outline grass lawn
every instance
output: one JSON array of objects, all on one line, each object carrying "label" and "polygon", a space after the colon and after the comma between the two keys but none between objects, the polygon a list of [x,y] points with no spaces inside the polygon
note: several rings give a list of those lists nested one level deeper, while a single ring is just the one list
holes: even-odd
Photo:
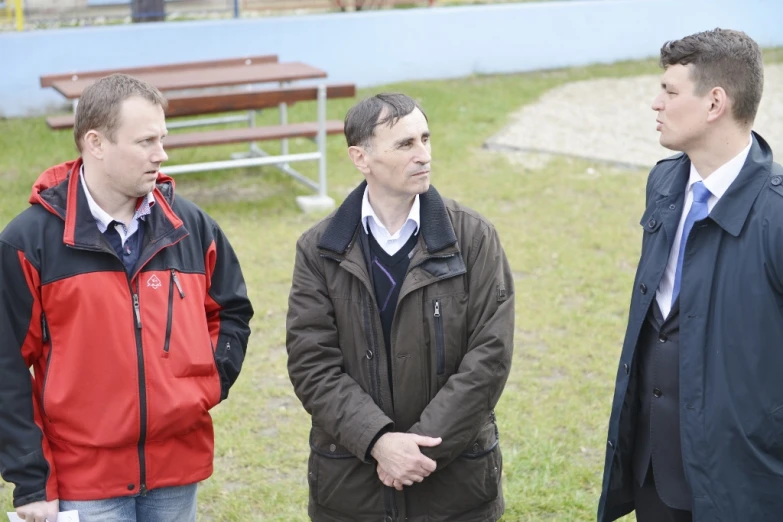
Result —
[{"label": "grass lawn", "polygon": [[[507,507],[505,521],[594,521],[600,486],[607,426],[617,362],[624,331],[628,302],[641,239],[638,221],[642,213],[646,171],[620,169],[581,160],[556,158],[539,168],[527,168],[482,149],[482,142],[505,125],[509,113],[553,87],[568,81],[659,72],[654,60],[504,76],[478,76],[455,80],[404,83],[360,91],[360,97],[384,90],[402,91],[418,99],[427,112],[433,137],[433,182],[440,192],[478,210],[496,224],[516,277],[516,344],[512,373],[497,410],[502,440]],[[306,521],[306,471],[309,419],[293,393],[286,371],[285,316],[296,238],[318,219],[298,212],[293,196],[307,193],[306,188],[275,170],[259,168],[178,176],[177,192],[196,201],[220,222],[237,250],[256,311],[245,367],[228,400],[214,411],[216,430],[216,472],[200,489],[200,521]],[[49,131],[42,118],[0,120],[0,228],[26,206],[32,181],[48,166],[76,156],[70,133]],[[329,138],[329,193],[339,202],[362,178],[349,162],[342,137]],[[236,146],[171,152],[170,163],[221,159]],[[291,121],[310,119],[315,107],[302,103],[288,110]],[[329,104],[329,118],[342,118],[354,100],[340,100]],[[11,509],[11,486],[0,483],[0,513]],[[783,61],[783,49],[766,52],[767,61]],[[302,170],[315,178],[316,164],[300,164]],[[293,150],[308,150],[307,144],[295,143]]]}]

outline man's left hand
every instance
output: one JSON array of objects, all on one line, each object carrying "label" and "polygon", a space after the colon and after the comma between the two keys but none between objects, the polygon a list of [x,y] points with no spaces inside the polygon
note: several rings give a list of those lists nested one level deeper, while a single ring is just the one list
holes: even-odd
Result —
[{"label": "man's left hand", "polygon": [[403,487],[403,483],[400,481],[392,478],[379,464],[377,467],[377,471],[379,478],[383,484],[388,487],[392,487],[398,490],[398,491],[402,491]]}]

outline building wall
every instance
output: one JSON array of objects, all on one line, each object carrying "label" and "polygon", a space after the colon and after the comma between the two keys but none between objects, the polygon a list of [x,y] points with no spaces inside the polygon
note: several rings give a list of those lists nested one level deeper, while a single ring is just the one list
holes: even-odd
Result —
[{"label": "building wall", "polygon": [[51,89],[41,89],[37,80],[41,74],[275,53],[284,61],[302,61],[328,71],[330,81],[350,81],[364,87],[400,81],[460,77],[473,74],[507,73],[645,58],[657,55],[663,41],[719,26],[744,30],[764,46],[783,46],[783,2],[777,0],[575,0],[554,2],[466,6],[250,19],[158,23],[50,30],[0,34],[0,116],[20,116],[43,113],[63,106],[63,99]]}]

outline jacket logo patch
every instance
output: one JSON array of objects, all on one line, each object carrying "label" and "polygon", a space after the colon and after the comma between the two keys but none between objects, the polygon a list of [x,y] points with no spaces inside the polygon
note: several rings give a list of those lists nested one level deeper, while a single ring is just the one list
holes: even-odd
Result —
[{"label": "jacket logo patch", "polygon": [[160,280],[156,275],[152,275],[148,280],[147,282],[147,286],[157,290],[159,288],[163,285],[162,284]]}]

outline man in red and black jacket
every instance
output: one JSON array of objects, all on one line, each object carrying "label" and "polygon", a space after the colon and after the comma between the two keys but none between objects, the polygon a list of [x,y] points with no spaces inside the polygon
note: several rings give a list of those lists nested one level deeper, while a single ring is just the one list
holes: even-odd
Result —
[{"label": "man in red and black jacket", "polygon": [[213,428],[209,410],[225,399],[240,370],[248,340],[253,312],[236,255],[218,225],[202,210],[174,193],[174,181],[158,171],[167,157],[163,149],[166,99],[154,87],[126,75],[111,75],[87,87],[78,105],[74,133],[81,158],[46,170],[35,183],[28,207],[0,233],[0,470],[4,479],[15,484],[14,505],[26,522],[55,522],[58,512],[77,508],[82,522],[114,520],[163,521],[195,521],[197,483],[210,476],[213,469]]}]

